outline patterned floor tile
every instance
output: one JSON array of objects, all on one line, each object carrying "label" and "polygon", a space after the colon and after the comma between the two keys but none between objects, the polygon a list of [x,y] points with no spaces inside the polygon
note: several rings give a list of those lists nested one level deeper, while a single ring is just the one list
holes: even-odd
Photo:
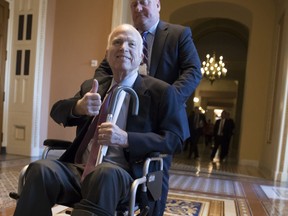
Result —
[{"label": "patterned floor tile", "polygon": [[[232,163],[222,164],[216,163],[212,164],[203,159],[196,161],[188,160],[180,157],[173,160],[172,168],[170,172],[170,188],[166,214],[167,215],[220,216],[265,216],[279,216],[288,215],[288,189],[287,185],[271,181],[263,176],[265,176],[261,171],[254,168],[245,168]],[[6,211],[12,212],[7,208],[15,206],[16,202],[7,195],[12,191],[17,191],[17,185],[19,173],[22,167],[37,158],[29,158],[21,156],[10,156],[0,157],[0,216],[7,216]],[[174,213],[181,210],[176,206],[181,206],[185,208],[186,213]],[[248,175],[253,172],[253,176]]]}]

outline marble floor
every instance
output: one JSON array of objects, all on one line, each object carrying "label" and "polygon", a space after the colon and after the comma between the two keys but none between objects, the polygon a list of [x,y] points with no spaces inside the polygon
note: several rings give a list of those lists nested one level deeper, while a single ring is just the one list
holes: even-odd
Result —
[{"label": "marble floor", "polygon": [[[281,216],[288,215],[288,184],[271,181],[266,173],[254,167],[244,166],[239,166],[235,160],[235,155],[231,154],[226,162],[220,163],[216,158],[213,163],[209,159],[210,148],[200,145],[200,158],[196,160],[187,158],[187,151],[174,157],[170,175],[170,188],[167,211],[164,215],[187,215],[210,216],[239,216]],[[0,216],[8,216],[13,215],[16,202],[8,197],[9,192],[17,190],[17,183],[19,172],[24,165],[39,158],[30,158],[22,156],[12,155],[0,155]],[[190,213],[183,212],[183,205],[188,208]],[[190,206],[193,202],[193,207]]]}]

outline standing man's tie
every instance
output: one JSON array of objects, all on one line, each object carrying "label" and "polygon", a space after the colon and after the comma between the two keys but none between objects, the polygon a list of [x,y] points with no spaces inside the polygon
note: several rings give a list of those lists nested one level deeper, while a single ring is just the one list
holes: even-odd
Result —
[{"label": "standing man's tie", "polygon": [[223,130],[225,122],[225,119],[221,119],[219,125],[219,127],[217,135],[222,136],[223,134]]},{"label": "standing man's tie", "polygon": [[150,33],[147,31],[144,32],[140,35],[142,35],[143,43],[143,52],[144,56],[143,59],[143,63],[146,64],[147,68],[149,68],[148,65],[148,50],[147,35]]}]

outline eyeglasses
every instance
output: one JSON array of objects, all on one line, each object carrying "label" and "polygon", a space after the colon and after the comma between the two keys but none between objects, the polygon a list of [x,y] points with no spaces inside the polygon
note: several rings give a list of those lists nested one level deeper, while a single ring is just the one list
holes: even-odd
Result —
[{"label": "eyeglasses", "polygon": [[131,6],[133,7],[137,7],[138,3],[139,4],[142,6],[148,6],[151,1],[152,0],[137,0],[135,1],[131,1]]}]

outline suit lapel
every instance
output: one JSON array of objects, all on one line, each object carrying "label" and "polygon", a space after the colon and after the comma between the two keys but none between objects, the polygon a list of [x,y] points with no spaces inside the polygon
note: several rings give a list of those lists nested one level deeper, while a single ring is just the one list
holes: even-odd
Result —
[{"label": "suit lapel", "polygon": [[[147,94],[146,96],[147,88],[147,87],[144,81],[144,78],[139,75],[138,74],[137,80],[136,78],[135,82],[133,86],[133,90],[134,89],[138,96],[139,100],[140,103],[145,104],[145,106],[141,106],[141,104],[139,104],[139,111],[144,108],[145,110],[148,106],[148,100],[150,100],[150,98]],[[130,107],[132,110],[132,105],[130,100]],[[131,111],[130,109],[129,112]]]},{"label": "suit lapel", "polygon": [[144,82],[142,77],[138,74],[138,75],[134,83],[133,88],[136,92],[138,96],[141,95],[143,95],[147,88]]},{"label": "suit lapel", "polygon": [[[147,118],[146,114],[148,113],[147,110],[151,108],[150,107],[151,100],[150,96],[146,94],[147,90],[147,87],[144,81],[144,78],[139,75],[138,76],[133,86],[133,88],[137,94],[139,99],[139,115],[142,117],[139,119],[147,119]],[[127,124],[127,128],[125,129],[133,131],[137,128],[139,129],[139,126],[141,129],[141,124],[137,125],[135,122],[135,121],[140,120],[136,117],[131,115],[128,115]],[[130,100],[129,108],[128,112],[131,113],[132,111],[132,101]]]},{"label": "suit lapel", "polygon": [[154,77],[156,73],[159,62],[161,62],[158,60],[162,58],[161,57],[164,45],[165,44],[168,33],[168,25],[165,23],[161,21],[159,21],[159,23],[157,27],[154,39],[151,57],[151,61],[149,74]]},{"label": "suit lapel", "polygon": [[105,79],[99,79],[98,81],[99,83],[99,87],[98,92],[101,96],[102,102],[104,98],[106,94],[106,93],[108,90],[111,84],[113,77],[111,76],[107,77],[103,78]]}]

